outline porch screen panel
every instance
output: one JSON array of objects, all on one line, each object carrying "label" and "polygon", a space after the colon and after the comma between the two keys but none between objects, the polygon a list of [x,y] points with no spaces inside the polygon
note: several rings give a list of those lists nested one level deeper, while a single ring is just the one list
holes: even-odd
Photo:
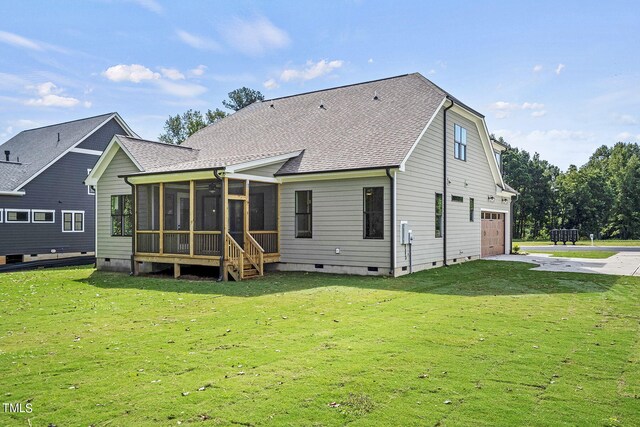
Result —
[{"label": "porch screen panel", "polygon": [[189,231],[190,211],[190,189],[189,182],[180,182],[178,183],[168,183],[164,185],[164,229],[168,231]]},{"label": "porch screen panel", "polygon": [[277,184],[255,182],[251,182],[249,187],[250,219],[250,231],[277,231],[278,194]]},{"label": "porch screen panel", "polygon": [[219,222],[221,210],[221,201],[222,189],[219,181],[210,180],[212,181],[196,181],[196,194],[195,231],[220,231],[221,227]]},{"label": "porch screen panel", "polygon": [[137,192],[136,196],[137,212],[137,230],[148,231],[159,231],[159,218],[160,186],[157,184],[149,184],[147,185],[136,185]]}]

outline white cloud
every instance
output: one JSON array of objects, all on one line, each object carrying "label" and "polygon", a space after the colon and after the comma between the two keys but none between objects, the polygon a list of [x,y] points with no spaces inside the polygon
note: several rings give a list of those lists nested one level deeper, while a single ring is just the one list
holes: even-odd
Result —
[{"label": "white cloud", "polygon": [[161,72],[163,76],[171,80],[183,80],[185,79],[185,75],[178,70],[177,69],[169,68],[160,68]]},{"label": "white cloud", "polygon": [[290,43],[290,39],[287,33],[283,30],[277,27],[265,17],[258,17],[252,20],[245,20],[238,18],[234,18],[228,26],[222,28],[222,34],[229,44],[237,50],[247,55],[254,56],[262,55],[268,51],[287,47]]},{"label": "white cloud", "polygon": [[628,132],[620,132],[616,137],[616,141],[625,142],[633,142],[640,141],[640,134],[634,135],[632,133]]},{"label": "white cloud", "polygon": [[180,83],[172,82],[164,80],[157,80],[153,82],[164,92],[171,95],[182,98],[195,98],[207,91],[206,87],[201,85],[189,83]]},{"label": "white cloud", "polygon": [[616,115],[615,119],[617,123],[624,125],[635,125],[640,124],[640,121],[633,116],[632,116],[628,114],[618,114],[620,115]]},{"label": "white cloud", "polygon": [[84,107],[87,108],[91,108],[92,104],[92,102],[88,101],[84,101],[83,104]]},{"label": "white cloud", "polygon": [[32,50],[36,50],[40,51],[44,50],[44,46],[37,42],[10,32],[0,31],[0,42],[12,45],[12,46],[26,48]]},{"label": "white cloud", "polygon": [[544,104],[538,103],[533,102],[535,103],[524,102],[521,107],[524,111],[526,109],[535,110],[539,110],[544,109]]},{"label": "white cloud", "polygon": [[280,76],[280,80],[286,82],[294,80],[300,80],[305,81],[310,80],[329,74],[336,69],[341,68],[345,61],[340,60],[335,60],[331,61],[321,60],[316,63],[307,60],[306,66],[302,69],[287,69],[283,70]]},{"label": "white cloud", "polygon": [[374,63],[374,62],[373,58],[369,58],[367,62],[370,64]]},{"label": "white cloud", "polygon": [[198,36],[183,30],[177,30],[176,33],[180,40],[186,44],[196,49],[202,50],[217,51],[221,50],[220,44],[213,40],[206,37]]},{"label": "white cloud", "polygon": [[272,78],[273,79],[269,79],[263,83],[264,87],[268,89],[274,89],[279,87],[279,85],[276,80]]},{"label": "white cloud", "polygon": [[128,65],[121,64],[107,68],[102,74],[109,80],[116,82],[128,81],[136,83],[139,83],[144,80],[156,80],[161,77],[159,73],[153,72],[148,68],[138,64],[134,64]]},{"label": "white cloud", "polygon": [[531,114],[532,117],[536,118],[544,116],[547,113],[546,110],[541,110],[537,111],[533,111]]},{"label": "white cloud", "polygon": [[437,73],[435,69],[430,69],[427,73],[427,75],[435,75]]},{"label": "white cloud", "polygon": [[58,88],[53,82],[46,82],[39,85],[28,87],[26,88],[34,90],[40,98],[27,99],[24,104],[31,106],[58,107],[73,107],[81,102],[77,98],[62,96],[63,90]]},{"label": "white cloud", "polygon": [[534,66],[532,71],[535,73],[541,72],[543,70],[543,66],[539,64],[538,64]]},{"label": "white cloud", "polygon": [[565,66],[564,64],[560,63],[555,70],[555,73],[558,75],[564,70]]},{"label": "white cloud", "polygon": [[202,76],[207,68],[205,65],[200,65],[195,68],[190,70],[189,73],[193,76]]},{"label": "white cloud", "polygon": [[131,1],[146,9],[155,13],[159,14],[163,12],[163,8],[157,1],[153,0],[129,0]]}]

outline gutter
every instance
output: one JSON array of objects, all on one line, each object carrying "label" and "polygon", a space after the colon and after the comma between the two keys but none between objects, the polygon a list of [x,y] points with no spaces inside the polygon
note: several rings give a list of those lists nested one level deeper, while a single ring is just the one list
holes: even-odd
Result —
[{"label": "gutter", "polygon": [[443,204],[443,228],[442,232],[443,244],[443,266],[447,266],[447,111],[454,106],[454,102],[448,95],[447,98],[452,103],[443,110]]},{"label": "gutter", "polygon": [[391,231],[390,254],[390,272],[392,277],[396,276],[395,275],[395,267],[396,261],[395,257],[396,239],[396,195],[395,178],[395,174],[391,175],[390,168],[386,168],[386,174],[389,178],[390,184],[390,195],[391,193],[390,201]]},{"label": "gutter", "polygon": [[220,239],[221,237],[220,254],[220,258],[219,273],[218,282],[223,281],[224,279],[224,271],[225,249],[225,244],[226,236],[225,232],[226,226],[224,223],[226,204],[225,197],[225,181],[219,174],[219,169],[214,169],[213,172],[216,180],[220,181],[221,185],[221,198],[220,196],[221,206],[219,212],[218,224],[220,224],[221,228]]},{"label": "gutter", "polygon": [[[134,216],[132,228],[132,238],[131,242],[132,248],[131,247],[130,268],[130,275],[134,275],[135,271],[135,244],[136,238],[137,219],[136,215],[137,211],[136,206],[136,196],[135,185],[128,181],[128,177],[124,176],[124,181],[131,187],[132,191],[132,205],[134,212]],[[97,222],[97,210],[96,212],[96,224]],[[96,204],[97,202],[97,192],[96,194]],[[97,224],[96,229],[97,231]],[[97,240],[96,245],[97,247]],[[96,261],[97,264],[97,258]]]},{"label": "gutter", "polygon": [[0,191],[0,196],[24,196],[26,193],[23,191]]}]

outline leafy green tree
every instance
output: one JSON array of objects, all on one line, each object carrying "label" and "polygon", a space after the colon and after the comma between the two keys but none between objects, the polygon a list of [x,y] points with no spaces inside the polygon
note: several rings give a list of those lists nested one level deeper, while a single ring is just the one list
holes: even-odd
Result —
[{"label": "leafy green tree", "polygon": [[204,115],[199,111],[190,109],[181,115],[171,116],[165,122],[164,128],[165,132],[159,136],[159,140],[163,142],[177,145],[181,144],[190,136],[199,130],[209,125],[214,123],[223,118],[227,115],[223,110],[217,109],[213,111],[209,109]]},{"label": "leafy green tree", "polygon": [[257,101],[264,101],[264,95],[259,91],[251,89],[246,87],[243,87],[229,92],[228,96],[229,100],[223,100],[222,102],[223,106],[234,111],[237,111]]}]

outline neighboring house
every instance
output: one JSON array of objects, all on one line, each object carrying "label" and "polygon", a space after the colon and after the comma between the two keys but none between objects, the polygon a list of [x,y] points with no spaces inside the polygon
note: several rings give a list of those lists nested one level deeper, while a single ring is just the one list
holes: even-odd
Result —
[{"label": "neighboring house", "polygon": [[181,147],[116,135],[86,182],[97,187],[98,212],[97,263],[100,269],[147,271],[170,263],[179,277],[181,264],[221,267],[221,279],[240,279],[263,274],[266,265],[274,269],[399,276],[406,273],[510,251],[510,200],[516,193],[502,181],[496,154],[506,147],[491,142],[483,117],[417,73],[258,102],[192,135]]},{"label": "neighboring house", "polygon": [[94,254],[95,246],[95,196],[92,189],[84,186],[84,180],[115,134],[135,135],[116,112],[97,116],[23,131],[0,146],[0,243],[0,264],[63,257]]}]

